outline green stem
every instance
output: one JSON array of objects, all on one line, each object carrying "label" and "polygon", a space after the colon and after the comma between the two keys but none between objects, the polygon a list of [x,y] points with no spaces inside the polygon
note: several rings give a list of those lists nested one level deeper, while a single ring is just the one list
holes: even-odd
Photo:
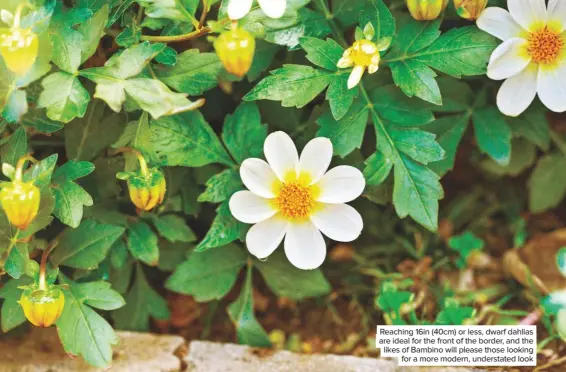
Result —
[{"label": "green stem", "polygon": [[203,36],[211,32],[211,29],[208,27],[203,27],[193,31],[186,34],[181,35],[169,36],[162,36],[142,35],[139,40],[145,41],[160,42],[169,43],[180,42],[193,39],[198,37]]},{"label": "green stem", "polygon": [[30,161],[33,163],[37,163],[37,160],[30,155],[29,154],[24,156],[19,159],[16,165],[14,177],[15,181],[22,181],[23,173],[23,169],[25,165],[26,161]]},{"label": "green stem", "polygon": [[550,137],[552,141],[556,146],[562,153],[562,154],[566,156],[566,143],[562,137],[562,136],[555,132],[556,131],[551,130],[550,133]]},{"label": "green stem", "polygon": [[322,12],[330,25],[333,35],[336,40],[342,47],[347,48],[349,46],[342,33],[334,20],[334,17],[329,8],[325,0],[316,0],[315,3],[316,7]]}]

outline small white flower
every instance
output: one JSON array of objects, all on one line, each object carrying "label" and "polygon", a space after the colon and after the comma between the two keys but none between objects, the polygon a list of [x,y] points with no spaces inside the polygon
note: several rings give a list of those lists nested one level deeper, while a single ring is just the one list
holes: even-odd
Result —
[{"label": "small white flower", "polygon": [[239,170],[243,182],[250,191],[239,191],[232,196],[229,203],[230,210],[235,218],[245,223],[254,224],[246,235],[246,244],[249,251],[260,259],[267,258],[280,244],[285,237],[284,248],[287,257],[294,266],[304,270],[315,269],[323,263],[326,255],[326,246],[322,233],[334,241],[348,242],[357,238],[362,231],[363,223],[361,216],[354,208],[346,204],[361,195],[365,186],[364,177],[358,169],[350,166],[338,166],[328,171],[333,152],[332,144],[329,139],[321,137],[311,140],[305,147],[300,157],[291,138],[285,132],[275,132],[268,136],[264,145],[264,151],[267,162],[257,158],[246,159]]},{"label": "small white flower", "polygon": [[548,9],[545,5],[545,0],[508,0],[508,11],[498,7],[487,8],[477,20],[478,27],[503,41],[492,54],[489,62],[487,75],[494,80],[505,80],[497,94],[497,105],[504,114],[511,116],[517,116],[527,109],[537,94],[546,107],[555,112],[566,112],[566,0],[549,0]]},{"label": "small white flower", "polygon": [[[252,7],[253,0],[229,0],[228,8],[227,10],[229,18],[233,20],[238,20],[246,16],[250,11]],[[257,0],[261,8],[266,15],[271,18],[280,18],[284,14],[286,7],[286,0]]]}]

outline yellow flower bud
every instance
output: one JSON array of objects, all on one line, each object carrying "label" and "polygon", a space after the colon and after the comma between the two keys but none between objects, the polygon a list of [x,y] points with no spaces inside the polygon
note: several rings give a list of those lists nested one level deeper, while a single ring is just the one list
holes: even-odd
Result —
[{"label": "yellow flower bud", "polygon": [[40,190],[31,182],[24,182],[17,180],[15,180],[0,190],[0,202],[11,224],[21,230],[25,230],[37,215],[40,203]]},{"label": "yellow flower bud", "polygon": [[138,208],[145,211],[149,211],[159,204],[161,204],[164,198],[166,190],[166,182],[163,173],[159,170],[154,168],[150,170],[146,178],[142,173],[141,175],[128,178],[128,187],[131,200],[134,205]]},{"label": "yellow flower bud", "polygon": [[247,73],[251,66],[253,59],[255,48],[255,40],[250,33],[240,28],[235,28],[224,32],[215,40],[214,45],[217,54],[220,60],[228,72],[239,77],[243,77]]},{"label": "yellow flower bud", "polygon": [[422,21],[423,20],[432,20],[436,19],[447,6],[448,0],[406,0],[407,6],[412,17],[416,20]]},{"label": "yellow flower bud", "polygon": [[39,43],[37,35],[32,31],[28,29],[22,29],[18,27],[14,27],[8,31],[0,34],[0,52],[8,68],[15,73],[19,75],[23,75],[28,72],[31,67],[34,63],[38,55]]},{"label": "yellow flower bud", "polygon": [[19,303],[22,308],[27,319],[36,326],[41,327],[48,327],[57,321],[63,311],[65,300],[64,295],[62,290],[58,288],[48,288],[44,290],[35,288],[25,289],[20,299]]},{"label": "yellow flower bud", "polygon": [[378,70],[380,59],[379,47],[372,41],[363,39],[354,42],[352,46],[347,49],[343,54],[342,58],[338,61],[337,66],[339,68],[345,68],[354,67],[347,82],[348,89],[351,89],[359,83],[367,67],[369,74],[373,74]]},{"label": "yellow flower bud", "polygon": [[454,0],[454,4],[457,14],[461,17],[470,21],[476,20],[481,14],[487,5],[488,0]]}]

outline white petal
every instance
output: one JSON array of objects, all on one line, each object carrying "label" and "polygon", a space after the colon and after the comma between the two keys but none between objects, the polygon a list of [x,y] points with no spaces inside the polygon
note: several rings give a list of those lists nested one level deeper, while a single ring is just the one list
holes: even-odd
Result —
[{"label": "white petal", "polygon": [[283,239],[288,228],[289,222],[283,218],[277,215],[274,216],[251,227],[246,236],[246,244],[250,253],[261,259],[268,257],[279,245]]},{"label": "white petal", "polygon": [[227,12],[230,19],[234,20],[238,20],[246,16],[250,11],[252,7],[253,0],[230,0],[228,6]]},{"label": "white petal", "polygon": [[265,220],[275,215],[276,210],[270,203],[268,199],[261,198],[250,191],[237,191],[231,198],[229,202],[229,207],[232,214],[239,221],[246,223],[257,223]]},{"label": "white petal", "polygon": [[365,67],[357,65],[355,65],[348,79],[347,85],[348,89],[351,89],[358,85],[362,77],[365,70]]},{"label": "white petal", "polygon": [[553,23],[560,24],[560,31],[566,30],[566,1],[562,0],[550,0],[548,4],[548,24]]},{"label": "white petal", "polygon": [[361,195],[365,187],[365,180],[362,173],[357,169],[351,166],[342,165],[334,168],[329,171],[322,177],[317,185],[320,187],[320,194],[317,199],[319,202],[335,204],[349,202]]},{"label": "white petal", "polygon": [[540,26],[540,21],[544,25],[547,19],[547,12],[545,0],[508,0],[508,7],[509,11],[515,20],[526,30],[531,30],[535,26]]},{"label": "white petal", "polygon": [[264,146],[264,153],[269,164],[277,176],[282,181],[289,177],[292,172],[296,178],[298,169],[299,159],[297,151],[292,139],[284,132],[279,131],[271,134],[267,137]]},{"label": "white petal", "polygon": [[261,8],[266,15],[271,18],[278,18],[282,17],[285,11],[286,7],[286,0],[257,0]]},{"label": "white petal", "polygon": [[348,56],[344,56],[346,57],[341,57],[337,64],[337,67],[340,68],[347,68],[352,67],[354,63],[352,59]]},{"label": "white petal", "polygon": [[529,43],[525,40],[520,38],[511,38],[499,45],[492,53],[487,70],[488,77],[494,80],[501,80],[515,75],[522,71],[530,62],[531,58],[526,53],[526,45]]},{"label": "white petal", "polygon": [[333,147],[331,142],[328,138],[322,137],[317,137],[308,142],[301,153],[299,167],[300,173],[304,172],[308,172],[311,177],[311,184],[313,184],[319,180],[324,174],[327,171],[331,161],[333,153]]},{"label": "white petal", "polygon": [[360,235],[363,228],[363,221],[359,213],[352,207],[346,204],[324,204],[323,207],[311,216],[311,220],[318,229],[326,236],[333,240],[343,242],[349,242],[354,240]]},{"label": "white petal", "polygon": [[562,112],[566,111],[566,62],[563,62],[561,65],[554,68],[550,68],[546,66],[541,66],[538,73],[537,90],[540,99],[546,107],[555,112]]},{"label": "white petal", "polygon": [[318,268],[324,261],[326,254],[326,247],[323,236],[311,221],[290,224],[285,238],[284,247],[286,255],[290,262],[299,269],[310,270]]},{"label": "white petal", "polygon": [[476,24],[478,28],[504,41],[511,38],[520,36],[524,32],[520,25],[518,24],[507,10],[497,7],[490,7],[485,9],[477,20]]},{"label": "white petal", "polygon": [[275,197],[273,190],[273,185],[280,182],[268,163],[260,159],[254,158],[248,158],[242,164],[240,170],[240,176],[245,186],[251,191],[261,197],[270,199]]},{"label": "white petal", "polygon": [[500,111],[506,115],[511,116],[517,116],[527,109],[534,99],[536,95],[537,87],[537,71],[538,69],[536,65],[531,65],[525,69],[519,74],[508,79],[503,83],[498,92],[497,97],[497,105]]}]

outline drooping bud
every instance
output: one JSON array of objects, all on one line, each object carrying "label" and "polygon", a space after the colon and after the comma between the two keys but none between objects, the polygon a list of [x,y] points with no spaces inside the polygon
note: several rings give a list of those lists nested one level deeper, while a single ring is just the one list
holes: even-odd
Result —
[{"label": "drooping bud", "polygon": [[447,6],[448,0],[405,0],[410,13],[415,20],[423,21],[426,20],[433,20],[437,18]]},{"label": "drooping bud", "polygon": [[476,20],[481,14],[487,5],[488,0],[454,0],[454,4],[457,14],[461,17],[470,21]]},{"label": "drooping bud", "polygon": [[149,174],[144,176],[141,172],[134,176],[129,177],[127,180],[130,197],[133,204],[141,210],[148,211],[161,204],[164,198],[166,190],[166,182],[163,174],[157,167],[152,169],[148,170]]},{"label": "drooping bud", "polygon": [[8,68],[16,74],[21,75],[26,74],[34,63],[38,55],[39,43],[38,36],[30,29],[24,29],[20,27],[20,23],[23,7],[30,6],[26,3],[21,3],[18,7],[13,18],[12,28],[0,32],[0,52]]},{"label": "drooping bud", "polygon": [[27,319],[36,326],[41,327],[48,327],[57,321],[63,311],[65,300],[64,292],[59,288],[52,288],[40,289],[36,288],[28,288],[24,290],[20,299],[19,303],[22,308]]},{"label": "drooping bud", "polygon": [[243,29],[235,27],[222,33],[214,42],[214,47],[218,56],[224,67],[229,73],[242,78],[250,69],[252,63],[255,50],[255,39],[249,32]]},{"label": "drooping bud", "polygon": [[0,190],[0,202],[5,213],[11,224],[21,230],[25,230],[37,215],[40,203],[40,190],[31,182],[23,182],[17,179],[10,183],[9,183]]}]

